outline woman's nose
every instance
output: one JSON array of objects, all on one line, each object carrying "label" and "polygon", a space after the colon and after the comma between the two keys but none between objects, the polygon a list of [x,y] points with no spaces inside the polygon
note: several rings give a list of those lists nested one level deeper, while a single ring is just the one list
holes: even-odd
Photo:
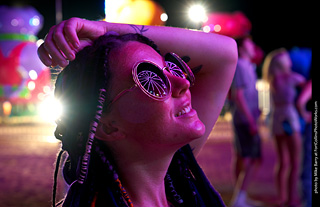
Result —
[{"label": "woman's nose", "polygon": [[173,75],[169,75],[169,79],[171,83],[172,91],[172,96],[174,97],[178,97],[184,95],[186,92],[190,87],[190,82],[185,78],[178,77]]}]

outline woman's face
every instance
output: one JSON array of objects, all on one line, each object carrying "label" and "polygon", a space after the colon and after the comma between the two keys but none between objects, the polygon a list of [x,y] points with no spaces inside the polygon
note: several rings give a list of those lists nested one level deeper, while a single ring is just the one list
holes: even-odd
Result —
[{"label": "woman's face", "polygon": [[[151,98],[144,94],[141,89],[137,87],[133,90],[124,94],[110,106],[110,115],[114,123],[121,127],[126,136],[136,140],[142,144],[171,145],[178,145],[182,146],[203,135],[205,128],[203,124],[199,119],[196,111],[192,108],[191,103],[190,84],[188,80],[174,76],[167,71],[164,71],[171,83],[172,95],[164,101],[158,101]],[[109,90],[109,96],[111,100],[122,91],[129,88],[134,85],[132,74],[132,68],[138,61],[147,60],[154,62],[163,68],[165,66],[164,59],[155,51],[150,46],[137,42],[132,41],[127,43],[119,49],[110,53],[110,69],[113,76],[111,80],[111,90]]]}]

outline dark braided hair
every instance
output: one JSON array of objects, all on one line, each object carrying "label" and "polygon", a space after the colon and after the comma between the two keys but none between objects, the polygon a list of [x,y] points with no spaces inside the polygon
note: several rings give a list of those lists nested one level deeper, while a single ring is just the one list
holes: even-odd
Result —
[{"label": "dark braided hair", "polygon": [[[104,179],[105,186],[101,186],[103,176],[98,174],[102,172],[112,172],[111,177],[114,177],[115,170],[99,168],[101,165],[101,150],[97,150],[95,146],[97,142],[93,140],[95,129],[99,121],[104,103],[107,95],[105,90],[112,75],[109,73],[108,56],[109,52],[113,49],[119,48],[128,41],[137,41],[146,44],[150,46],[160,53],[155,44],[147,38],[138,34],[134,34],[118,35],[114,33],[108,33],[95,40],[93,45],[85,48],[78,53],[75,60],[71,62],[59,75],[56,82],[55,96],[64,104],[64,114],[57,122],[57,127],[55,133],[56,138],[62,140],[62,149],[68,152],[68,157],[64,164],[63,173],[65,181],[71,186],[63,205],[66,206],[89,206],[93,200],[97,191],[102,191],[100,188],[107,186],[111,188],[102,190],[109,192],[111,199],[115,206],[125,206],[122,199],[121,189],[114,189],[120,185],[112,178],[109,182],[117,184],[117,186],[108,184]],[[108,153],[108,159],[113,159]],[[117,192],[119,195],[112,195]],[[108,151],[105,148],[104,152]],[[55,197],[52,201],[55,202]]]},{"label": "dark braided hair", "polygon": [[[147,38],[139,34],[131,34],[119,35],[112,33],[107,33],[94,41],[93,45],[86,47],[78,53],[75,60],[71,62],[59,75],[56,82],[55,96],[61,101],[64,106],[64,114],[57,122],[57,127],[55,133],[56,138],[62,141],[62,150],[67,152],[68,156],[64,164],[63,171],[64,179],[70,186],[66,197],[63,202],[63,206],[68,207],[89,207],[93,206],[124,207],[131,206],[132,202],[122,186],[120,179],[117,173],[117,167],[109,150],[105,144],[98,140],[94,140],[94,134],[104,107],[109,102],[107,89],[111,78],[108,61],[110,51],[119,48],[128,41],[137,41],[149,45],[160,54],[155,44]],[[212,187],[194,158],[191,148],[187,145],[176,152],[165,178],[167,199],[177,207],[184,207],[225,206],[219,196]],[[57,161],[53,197],[53,207],[55,204],[56,179],[59,161]],[[59,160],[62,153],[59,153],[58,160]]]}]

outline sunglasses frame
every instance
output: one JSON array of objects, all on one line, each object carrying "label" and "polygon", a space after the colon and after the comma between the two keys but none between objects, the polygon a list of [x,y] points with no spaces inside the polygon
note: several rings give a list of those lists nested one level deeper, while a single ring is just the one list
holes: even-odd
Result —
[{"label": "sunglasses frame", "polygon": [[[137,87],[141,89],[147,96],[155,100],[159,101],[163,101],[169,98],[172,93],[170,80],[164,72],[164,70],[167,70],[171,75],[172,73],[168,66],[168,62],[172,63],[178,67],[185,73],[187,79],[190,83],[190,87],[194,85],[195,79],[194,75],[192,71],[189,67],[179,56],[174,53],[166,53],[165,58],[166,66],[162,67],[152,61],[148,60],[143,60],[136,62],[132,70],[132,74],[135,84],[131,87],[127,89],[125,89],[116,95],[113,100],[110,101],[108,105],[109,106],[121,97],[126,93],[133,90]],[[168,89],[168,93],[166,96],[162,96],[152,95],[148,90],[143,87],[139,80],[137,71],[140,64],[144,64],[142,63],[147,63],[152,65],[159,69],[162,73],[163,78]]]},{"label": "sunglasses frame", "polygon": [[186,77],[188,81],[189,79],[190,85],[191,88],[193,86],[195,82],[195,78],[194,74],[190,68],[185,61],[184,61],[176,54],[172,52],[171,53],[167,53],[165,56],[165,59],[166,63],[169,62],[174,64],[184,71],[184,73],[185,71],[187,76]]},{"label": "sunglasses frame", "polygon": [[[146,95],[155,100],[159,101],[163,101],[167,99],[171,94],[171,84],[166,74],[164,74],[164,70],[166,70],[169,72],[170,72],[167,66],[164,66],[162,69],[160,66],[153,62],[149,60],[143,60],[138,62],[137,62],[133,68],[132,73],[133,79],[135,83]],[[159,95],[154,95],[149,92],[141,83],[138,76],[138,69],[141,64],[146,64],[144,63],[150,64],[154,66],[162,72],[161,77],[164,82],[165,86],[166,85],[168,93],[164,96]]]}]

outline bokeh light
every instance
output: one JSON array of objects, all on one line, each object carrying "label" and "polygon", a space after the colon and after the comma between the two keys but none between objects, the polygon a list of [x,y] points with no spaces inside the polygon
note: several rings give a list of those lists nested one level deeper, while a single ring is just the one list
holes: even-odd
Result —
[{"label": "bokeh light", "polygon": [[154,1],[150,0],[146,1],[147,0],[116,0],[118,1],[110,0],[105,0],[105,20],[109,22],[122,23],[130,24],[147,25],[164,25],[168,18],[168,15],[164,11],[160,4]]},{"label": "bokeh light", "polygon": [[36,71],[34,70],[30,70],[29,72],[29,76],[31,80],[36,80],[38,77],[38,75]]},{"label": "bokeh light", "polygon": [[36,85],[34,81],[29,81],[27,87],[28,85],[28,89],[31,91],[35,89],[36,87]]},{"label": "bokeh light", "polygon": [[190,6],[190,8],[188,10],[188,15],[191,21],[196,22],[203,22],[207,21],[208,17],[207,16],[205,7],[199,4],[197,4]]},{"label": "bokeh light", "polygon": [[168,19],[168,15],[166,13],[162,13],[160,16],[161,21],[166,22]]},{"label": "bokeh light", "polygon": [[11,114],[12,106],[12,105],[9,101],[5,101],[4,103],[3,101],[2,108],[4,116],[8,116]]},{"label": "bokeh light", "polygon": [[217,23],[214,27],[214,31],[216,32],[220,32],[221,30],[221,26],[218,24]]},{"label": "bokeh light", "polygon": [[54,121],[58,119],[61,115],[63,111],[63,107],[61,103],[52,96],[48,96],[47,98],[40,103],[38,110],[39,116],[45,121],[49,122],[54,123]]}]

